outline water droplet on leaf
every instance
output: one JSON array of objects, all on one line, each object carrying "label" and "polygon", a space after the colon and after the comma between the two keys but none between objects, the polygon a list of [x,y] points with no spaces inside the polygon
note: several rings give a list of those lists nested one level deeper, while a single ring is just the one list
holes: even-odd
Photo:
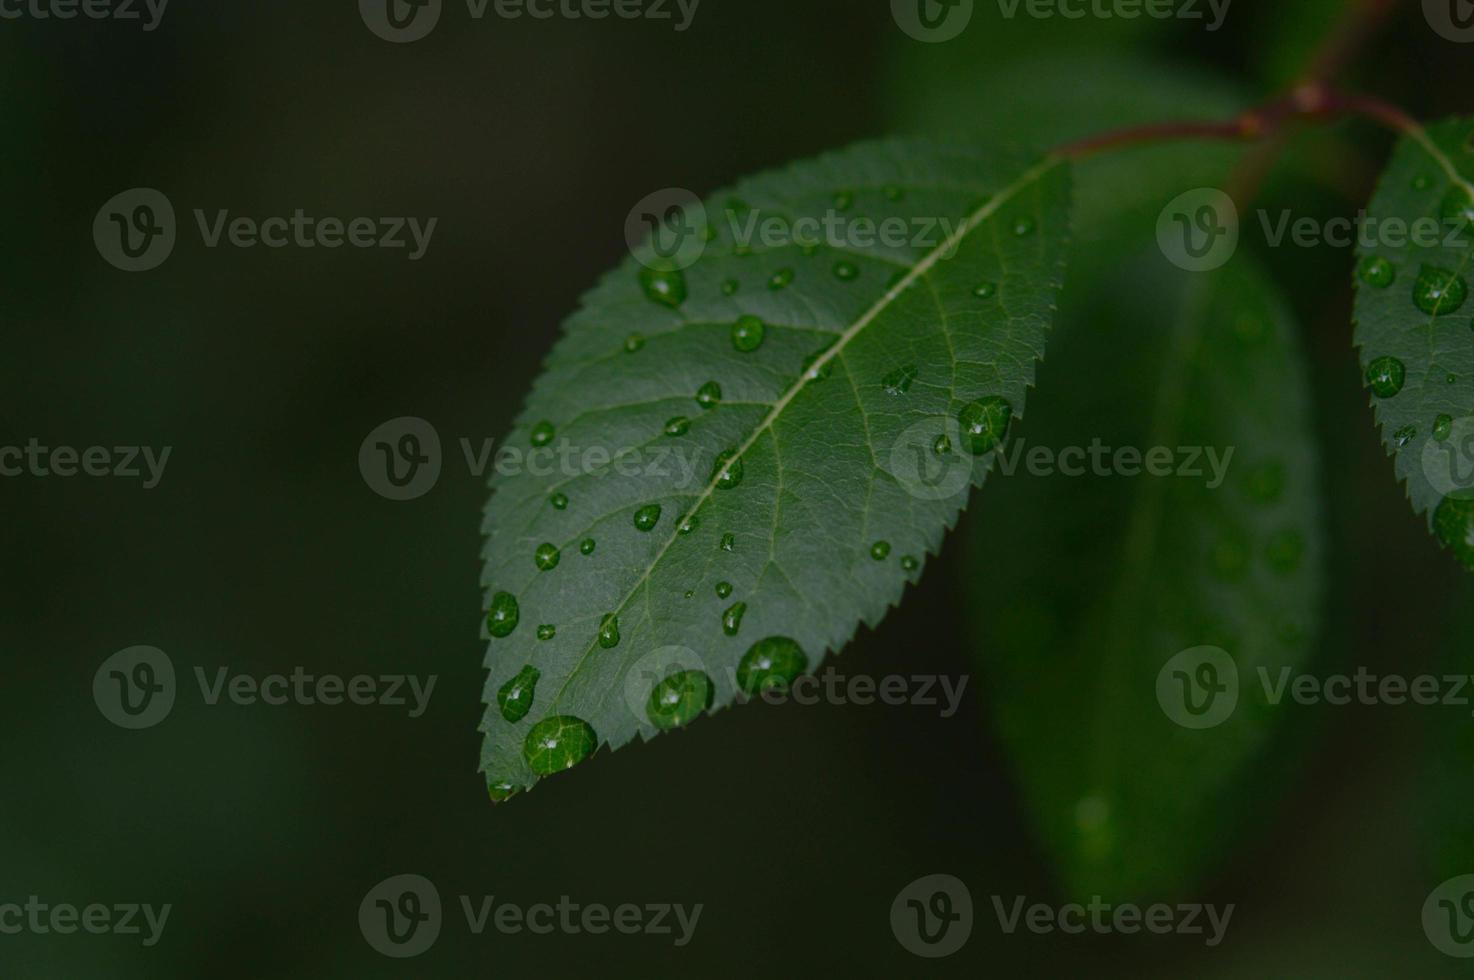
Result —
[{"label": "water droplet on leaf", "polygon": [[709,410],[717,406],[722,398],[722,390],[716,381],[709,381],[699,388],[696,395],[696,399],[701,408]]},{"label": "water droplet on leaf", "polygon": [[1464,303],[1467,297],[1468,288],[1464,279],[1455,273],[1424,264],[1414,285],[1413,296],[1415,304],[1423,312],[1431,316],[1446,315],[1456,312]]},{"label": "water droplet on leaf", "polygon": [[537,630],[537,636],[540,641],[545,641],[552,640],[556,635],[556,627],[551,624],[545,624],[539,626]]},{"label": "water droplet on leaf", "polygon": [[509,722],[515,723],[521,720],[531,709],[540,672],[535,668],[529,665],[524,667],[498,690],[497,699],[501,714]]},{"label": "water droplet on leaf", "polygon": [[884,541],[877,541],[872,546],[870,550],[870,554],[873,559],[877,561],[883,561],[889,556],[891,549],[890,543]]},{"label": "water droplet on leaf", "polygon": [[587,722],[572,716],[553,716],[544,719],[532,727],[524,742],[524,755],[531,769],[541,777],[571,768],[591,755],[597,744],[597,735]]},{"label": "water droplet on leaf", "polygon": [[784,289],[793,282],[796,273],[791,269],[786,268],[778,271],[769,279],[769,288],[775,291]]},{"label": "water droplet on leaf", "polygon": [[736,636],[740,629],[742,619],[747,609],[746,603],[738,602],[727,609],[722,615],[722,627],[725,634],[729,636]]},{"label": "water droplet on leaf", "polygon": [[661,506],[657,504],[651,504],[640,508],[635,512],[633,520],[634,526],[642,532],[649,532],[658,524],[662,511]]},{"label": "water droplet on leaf", "polygon": [[1434,527],[1439,538],[1466,568],[1474,569],[1474,500],[1445,497],[1435,510]]},{"label": "water droplet on leaf", "polygon": [[997,447],[1005,437],[1012,415],[1012,407],[1008,401],[997,395],[967,404],[959,413],[959,420],[967,448],[976,456],[981,456]]},{"label": "water droplet on leaf", "polygon": [[748,694],[754,694],[764,689],[773,688],[785,689],[806,670],[808,662],[807,657],[798,643],[788,637],[769,637],[754,644],[740,660],[737,672],[737,680],[741,689]]},{"label": "water droplet on leaf", "polygon": [[666,270],[644,267],[639,274],[640,282],[645,295],[652,301],[671,308],[679,307],[687,297],[687,287],[684,275],[680,270]]},{"label": "water droplet on leaf", "polygon": [[1375,288],[1385,288],[1391,285],[1395,279],[1395,267],[1383,257],[1367,257],[1361,264],[1359,271],[1362,281]]},{"label": "water droplet on leaf", "polygon": [[535,550],[534,560],[537,568],[544,571],[552,570],[558,565],[560,558],[560,550],[551,543],[544,543]]},{"label": "water droplet on leaf", "polygon": [[895,396],[907,393],[918,376],[918,368],[914,365],[906,365],[887,374],[882,380],[882,385],[887,394]]},{"label": "water droplet on leaf", "polygon": [[543,447],[552,442],[555,436],[555,428],[551,422],[544,421],[536,424],[531,431],[530,442],[535,447]]},{"label": "water droplet on leaf", "polygon": [[549,501],[553,508],[561,511],[566,509],[569,504],[569,498],[561,492],[557,492],[550,496]]},{"label": "water droplet on leaf", "polygon": [[717,457],[712,476],[718,488],[723,489],[732,489],[739,485],[743,479],[744,471],[743,461],[737,457],[737,451],[733,449],[722,453]]},{"label": "water droplet on leaf", "polygon": [[619,624],[618,617],[613,614],[609,614],[604,617],[598,635],[598,645],[605,649],[611,649],[617,646],[620,641]]},{"label": "water droplet on leaf", "polygon": [[487,619],[488,629],[492,636],[502,638],[509,636],[517,626],[520,613],[517,600],[511,593],[499,592],[493,597]]},{"label": "water droplet on leaf", "polygon": [[724,599],[729,597],[732,593],[733,587],[729,582],[723,581],[716,584],[715,589],[717,596]]},{"label": "water droplet on leaf", "polygon": [[690,425],[690,420],[686,417],[682,416],[678,416],[667,421],[664,427],[664,434],[671,437],[677,437],[685,435],[689,431]]},{"label": "water droplet on leaf", "polygon": [[586,556],[591,555],[595,551],[596,545],[595,539],[587,538],[580,543],[580,552]]},{"label": "water droplet on leaf", "polygon": [[652,724],[660,730],[668,730],[685,726],[712,705],[714,697],[714,686],[709,676],[701,671],[689,670],[673,674],[654,686],[646,706],[647,716]]},{"label": "water droplet on leaf", "polygon": [[1405,368],[1401,361],[1388,355],[1374,360],[1368,366],[1366,379],[1376,396],[1383,398],[1393,397],[1401,391],[1405,380]]},{"label": "water droplet on leaf", "polygon": [[732,344],[737,351],[746,353],[757,350],[763,344],[765,333],[765,325],[757,316],[747,315],[738,319],[732,328],[731,335]]}]

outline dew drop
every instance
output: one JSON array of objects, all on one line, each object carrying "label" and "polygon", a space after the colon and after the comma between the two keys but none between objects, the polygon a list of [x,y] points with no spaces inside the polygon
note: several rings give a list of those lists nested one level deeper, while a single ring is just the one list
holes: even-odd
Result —
[{"label": "dew drop", "polygon": [[1468,288],[1464,279],[1455,273],[1424,264],[1414,285],[1413,294],[1414,302],[1421,311],[1431,316],[1446,315],[1456,312],[1467,300]]},{"label": "dew drop", "polygon": [[1421,191],[1429,188],[1432,183],[1431,178],[1424,174],[1418,174],[1412,182],[1413,189]]},{"label": "dew drop", "polygon": [[937,437],[932,446],[934,454],[938,456],[947,456],[952,450],[952,443],[948,435],[942,434]]},{"label": "dew drop", "polygon": [[540,671],[529,665],[524,667],[498,690],[497,699],[501,715],[509,722],[516,723],[526,716],[532,707],[536,685],[540,677]]},{"label": "dew drop", "polygon": [[737,456],[737,450],[731,449],[718,455],[713,470],[712,477],[719,489],[732,489],[739,485],[743,479],[744,471],[743,461]]},{"label": "dew drop", "polygon": [[518,793],[518,789],[511,781],[499,780],[488,783],[488,792],[490,800],[494,803],[504,803]]},{"label": "dew drop", "polygon": [[549,641],[556,637],[556,627],[551,624],[545,624],[539,626],[537,630],[537,638],[541,641]]},{"label": "dew drop", "polygon": [[920,566],[920,562],[915,556],[902,556],[901,563],[902,568],[907,572],[915,572]]},{"label": "dew drop", "polygon": [[885,541],[877,541],[872,546],[870,550],[871,557],[876,561],[883,561],[889,556],[891,549],[891,545]]},{"label": "dew drop", "polygon": [[654,529],[658,523],[662,512],[661,506],[657,504],[651,504],[639,508],[635,513],[633,519],[634,527],[643,532],[648,532]]},{"label": "dew drop", "polygon": [[907,393],[918,376],[918,368],[914,365],[906,365],[887,374],[882,380],[882,386],[887,394],[895,396]]},{"label": "dew drop", "polygon": [[1444,545],[1454,552],[1457,559],[1468,568],[1474,569],[1474,500],[1445,497],[1435,510],[1434,521],[1435,532]]},{"label": "dew drop", "polygon": [[722,398],[722,389],[716,381],[709,381],[701,386],[696,393],[696,400],[701,408],[709,410],[717,406]]},{"label": "dew drop", "polygon": [[892,202],[898,202],[904,199],[904,191],[901,187],[894,185],[887,185],[883,190],[885,197]]},{"label": "dew drop", "polygon": [[808,662],[807,657],[798,643],[788,637],[769,637],[755,643],[742,658],[737,669],[737,681],[742,690],[748,694],[754,694],[762,690],[772,688],[785,689],[806,670]]},{"label": "dew drop", "polygon": [[663,432],[666,436],[673,437],[677,437],[685,435],[689,431],[690,425],[690,419],[681,415],[668,420],[665,424]]},{"label": "dew drop", "polygon": [[1012,417],[1012,407],[1008,401],[998,396],[991,396],[982,400],[969,403],[959,412],[959,419],[967,447],[974,456],[981,456],[997,447],[1005,436]]},{"label": "dew drop", "polygon": [[617,646],[620,641],[618,616],[609,613],[603,619],[597,638],[599,646],[605,649],[611,649]]},{"label": "dew drop", "polygon": [[996,285],[990,282],[986,282],[977,286],[973,292],[976,297],[984,299],[991,299],[996,293]]},{"label": "dew drop", "polygon": [[543,421],[538,423],[532,428],[530,438],[531,444],[535,447],[543,447],[551,443],[555,436],[555,428],[551,422]]},{"label": "dew drop", "polygon": [[530,768],[541,777],[572,768],[592,754],[597,745],[597,734],[587,722],[572,716],[551,716],[533,725],[524,742],[523,751]]},{"label": "dew drop", "polygon": [[769,280],[769,288],[774,291],[781,290],[789,286],[793,282],[795,275],[794,271],[788,268],[784,268],[775,273]]},{"label": "dew drop", "polygon": [[837,263],[834,268],[834,275],[840,280],[846,282],[851,282],[858,278],[859,274],[858,266],[854,263],[846,260],[842,260]]},{"label": "dew drop", "polygon": [[1433,424],[1432,431],[1433,437],[1440,442],[1446,440],[1451,433],[1452,421],[1452,417],[1446,414],[1440,414],[1435,420]]},{"label": "dew drop", "polygon": [[1474,200],[1464,186],[1455,183],[1441,201],[1440,214],[1443,221],[1453,226],[1455,230],[1463,230],[1465,226],[1474,225]]},{"label": "dew drop", "polygon": [[560,561],[560,550],[551,543],[545,543],[537,547],[534,556],[535,566],[542,571],[548,571],[554,569]]},{"label": "dew drop", "polygon": [[569,504],[569,497],[560,492],[550,495],[549,502],[554,509],[561,511],[566,509]]},{"label": "dew drop", "polygon": [[720,542],[720,549],[727,552],[735,552],[735,535],[730,532],[726,532],[723,536]]},{"label": "dew drop", "polygon": [[513,632],[519,621],[520,612],[517,600],[512,594],[505,592],[498,592],[493,597],[487,619],[488,630],[494,637],[505,638]]},{"label": "dew drop", "polygon": [[1366,375],[1367,382],[1378,397],[1387,398],[1397,395],[1402,389],[1405,379],[1405,368],[1401,361],[1388,355],[1374,360],[1369,364]]},{"label": "dew drop", "polygon": [[587,538],[580,543],[579,549],[581,553],[586,556],[591,555],[595,552],[596,544],[595,539]]},{"label": "dew drop", "polygon": [[739,601],[727,609],[722,616],[722,624],[723,632],[729,636],[736,636],[740,629],[742,619],[747,609],[747,604]]},{"label": "dew drop", "polygon": [[732,344],[737,351],[745,353],[755,351],[762,345],[765,335],[765,325],[757,316],[745,315],[738,319],[732,328],[731,335]]},{"label": "dew drop", "polygon": [[854,200],[854,193],[847,191],[841,191],[836,193],[833,199],[833,205],[836,210],[844,211],[853,206]]},{"label": "dew drop", "polygon": [[1013,232],[1016,237],[1024,237],[1029,235],[1035,230],[1036,226],[1035,222],[1032,218],[1025,216],[1016,220],[1013,226]]},{"label": "dew drop", "polygon": [[698,526],[699,522],[695,516],[688,516],[684,517],[678,526],[678,534],[683,535],[688,535],[694,532]]},{"label": "dew drop", "polygon": [[662,731],[683,727],[710,708],[714,699],[714,685],[710,677],[702,671],[689,670],[675,673],[656,684],[651,693],[646,706],[646,714],[652,724]]},{"label": "dew drop", "polygon": [[645,295],[649,300],[671,308],[678,308],[687,299],[687,287],[684,275],[680,270],[667,270],[643,267],[638,275]]},{"label": "dew drop", "polygon": [[638,352],[645,346],[646,340],[642,334],[636,333],[632,333],[624,340],[624,350],[628,353],[632,354]]},{"label": "dew drop", "polygon": [[715,587],[716,595],[720,598],[728,598],[732,593],[733,587],[729,582],[723,581],[717,583]]},{"label": "dew drop", "polygon": [[1416,438],[1417,430],[1415,426],[1410,424],[1400,428],[1394,432],[1393,437],[1396,448],[1401,449],[1407,446],[1412,440]]},{"label": "dew drop", "polygon": [[729,297],[734,295],[740,290],[740,283],[734,279],[726,279],[721,286],[721,291],[723,295]]},{"label": "dew drop", "polygon": [[1395,268],[1386,258],[1372,256],[1365,259],[1361,264],[1359,274],[1362,281],[1371,286],[1379,289],[1389,287],[1395,279]]}]

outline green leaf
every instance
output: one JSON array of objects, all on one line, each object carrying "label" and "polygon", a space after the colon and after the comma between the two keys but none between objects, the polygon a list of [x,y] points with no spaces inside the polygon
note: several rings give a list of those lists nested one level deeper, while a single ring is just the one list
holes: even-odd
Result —
[{"label": "green leaf", "polygon": [[[969,567],[977,653],[999,733],[1012,759],[1032,820],[1073,895],[1127,898],[1184,891],[1242,831],[1244,801],[1263,797],[1242,791],[1281,714],[1258,695],[1258,669],[1300,664],[1316,629],[1322,535],[1316,519],[1317,463],[1302,358],[1285,306],[1271,283],[1242,255],[1220,270],[1195,276],[1175,269],[1153,251],[1136,258],[1123,246],[1073,270],[1048,360],[1039,372],[1048,392],[1002,457],[1017,469],[990,488],[990,506],[971,523]],[[1209,701],[1203,688],[1192,689],[1202,717],[1185,711],[1176,670],[1197,681],[1197,663],[1211,660],[1222,684],[1236,671],[1240,694]],[[1217,646],[1233,664],[1205,651],[1169,665],[1180,652]],[[1043,448],[1051,461],[1029,468],[1029,455]],[[1156,446],[1159,475],[1143,470]]]},{"label": "green leaf", "polygon": [[[895,142],[865,145],[742,182],[707,205],[706,253],[684,272],[659,272],[629,260],[591,293],[571,319],[505,448],[567,449],[574,462],[514,471],[501,456],[485,518],[484,586],[491,611],[482,768],[497,799],[585,758],[594,748],[652,735],[816,667],[827,651],[842,649],[860,623],[876,624],[938,546],[985,472],[960,454],[981,448],[1022,411],[1060,285],[1067,230],[1068,166],[1056,160],[936,144]],[[745,229],[774,217],[805,235],[804,218],[828,219],[821,242],[739,244]],[[899,220],[910,238],[884,244],[863,236],[861,221]],[[950,469],[924,455],[950,430]],[[939,488],[924,483],[933,470],[963,473],[960,483]]]},{"label": "green leaf", "polygon": [[1474,302],[1469,302],[1474,208],[1474,147],[1474,120],[1453,118],[1400,140],[1371,205],[1358,249],[1356,275],[1355,335],[1378,423],[1415,512],[1426,515],[1432,529],[1466,566],[1474,568],[1474,429]]}]

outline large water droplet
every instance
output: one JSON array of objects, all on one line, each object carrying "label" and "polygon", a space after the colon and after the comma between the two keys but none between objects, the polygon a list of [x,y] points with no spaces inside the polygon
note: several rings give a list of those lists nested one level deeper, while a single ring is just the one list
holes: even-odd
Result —
[{"label": "large water droplet", "polygon": [[535,564],[538,569],[545,571],[551,570],[557,566],[560,560],[560,550],[551,543],[544,543],[536,549],[534,557]]},{"label": "large water droplet", "polygon": [[1391,285],[1395,279],[1395,268],[1386,258],[1372,256],[1364,259],[1359,268],[1359,274],[1363,282],[1375,288],[1385,288]]},{"label": "large water droplet", "polygon": [[882,380],[882,385],[886,393],[894,396],[907,393],[918,376],[918,369],[916,365],[905,365],[885,375]]},{"label": "large water droplet", "polygon": [[673,308],[679,307],[687,297],[687,284],[683,273],[679,270],[664,270],[647,267],[643,267],[639,273],[640,283],[647,298],[654,302]]},{"label": "large water droplet", "polygon": [[531,769],[541,777],[571,768],[591,755],[597,746],[597,736],[593,728],[584,720],[571,716],[551,716],[534,725],[524,740],[524,755]]},{"label": "large water droplet", "polygon": [[520,613],[517,600],[511,593],[499,592],[493,596],[487,619],[488,629],[492,636],[502,638],[509,636],[517,626]]},{"label": "large water droplet", "polygon": [[515,723],[521,720],[531,709],[540,672],[530,665],[526,665],[499,689],[497,699],[501,714],[509,722]]},{"label": "large water droplet", "polygon": [[675,673],[656,684],[651,693],[646,706],[647,717],[656,728],[666,730],[683,727],[712,705],[714,697],[714,686],[709,676],[702,671],[690,670]]},{"label": "large water droplet", "polygon": [[551,422],[543,421],[538,423],[532,428],[530,436],[531,444],[535,447],[543,447],[552,442],[555,436],[555,428]]},{"label": "large water droplet", "polygon": [[746,315],[739,318],[732,327],[731,336],[733,347],[740,352],[751,352],[756,350],[762,345],[765,335],[765,326],[759,317]]},{"label": "large water droplet", "polygon": [[635,513],[633,519],[634,527],[643,532],[648,532],[654,529],[658,523],[662,512],[661,506],[657,504],[651,504],[639,508]]},{"label": "large water droplet", "polygon": [[724,633],[729,636],[736,636],[740,629],[742,619],[747,609],[746,603],[738,602],[727,609],[722,615],[722,625]]},{"label": "large water droplet", "polygon": [[1397,395],[1402,389],[1405,379],[1405,368],[1401,361],[1388,355],[1374,360],[1369,364],[1366,375],[1367,382],[1378,397],[1385,398]]},{"label": "large water droplet", "polygon": [[1008,401],[998,396],[992,396],[970,403],[958,413],[966,447],[976,456],[981,456],[997,447],[1005,437],[1012,415],[1012,407]]},{"label": "large water droplet", "polygon": [[685,435],[689,431],[690,425],[689,417],[679,416],[669,419],[664,426],[664,434],[670,437],[677,437]]},{"label": "large water droplet", "polygon": [[1435,510],[1434,527],[1439,538],[1465,567],[1474,569],[1474,500],[1445,497]]},{"label": "large water droplet", "polygon": [[1413,288],[1414,302],[1421,311],[1431,316],[1446,315],[1456,312],[1464,304],[1469,290],[1464,279],[1456,273],[1430,266],[1423,265]]},{"label": "large water droplet", "polygon": [[750,648],[740,661],[737,672],[737,681],[742,690],[748,694],[754,694],[764,689],[773,688],[785,689],[806,670],[808,662],[807,657],[797,642],[787,637],[770,637],[759,641]]},{"label": "large water droplet", "polygon": [[712,477],[719,489],[732,489],[740,484],[744,475],[743,461],[737,455],[737,451],[733,449],[719,454],[714,465]]},{"label": "large water droplet", "polygon": [[714,381],[709,381],[701,386],[696,393],[696,399],[701,408],[709,410],[717,406],[722,398],[722,391],[720,385]]},{"label": "large water droplet", "polygon": [[585,538],[580,544],[579,549],[581,553],[586,556],[593,554],[596,547],[596,541],[591,538]]},{"label": "large water droplet", "polygon": [[618,617],[613,614],[608,614],[603,619],[598,635],[598,645],[605,649],[611,649],[617,646],[620,641],[619,624]]}]

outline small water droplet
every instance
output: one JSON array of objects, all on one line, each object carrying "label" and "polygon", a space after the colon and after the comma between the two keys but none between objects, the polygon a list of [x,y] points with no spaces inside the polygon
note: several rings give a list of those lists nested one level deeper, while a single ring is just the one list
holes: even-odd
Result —
[{"label": "small water droplet", "polygon": [[895,396],[907,393],[918,376],[918,368],[914,365],[906,365],[887,374],[882,380],[882,386],[887,394]]},{"label": "small water droplet", "polygon": [[887,542],[882,540],[874,543],[870,550],[871,557],[876,561],[883,561],[889,556],[891,549],[891,545]]},{"label": "small water droplet", "polygon": [[595,552],[596,544],[595,539],[587,538],[580,543],[580,552],[586,556],[591,555]]},{"label": "small water droplet", "polygon": [[619,624],[618,617],[613,614],[608,614],[603,618],[597,639],[599,646],[605,649],[611,649],[617,646],[620,641]]},{"label": "small water droplet", "polygon": [[786,268],[778,271],[769,279],[769,288],[775,291],[784,289],[793,282],[795,275],[793,269]]},{"label": "small water droplet", "polygon": [[1466,226],[1474,225],[1474,200],[1464,186],[1455,183],[1448,191],[1441,202],[1440,213],[1442,220],[1461,232]]},{"label": "small water droplet", "polygon": [[685,435],[689,431],[690,425],[689,417],[679,416],[670,419],[666,422],[663,430],[666,436],[673,437],[677,437]]},{"label": "small water droplet", "polygon": [[1452,417],[1446,414],[1441,414],[1435,419],[1432,429],[1432,433],[1435,439],[1441,442],[1446,440],[1451,433]]},{"label": "small water droplet", "polygon": [[991,396],[978,401],[969,403],[959,412],[959,420],[967,447],[974,456],[981,456],[997,447],[1005,437],[1012,415],[1012,407],[1008,401],[998,396]]},{"label": "small water droplet", "polygon": [[1437,535],[1444,545],[1454,552],[1457,559],[1467,568],[1474,569],[1474,500],[1445,497],[1435,510],[1434,525]]},{"label": "small water droplet", "polygon": [[1407,446],[1412,440],[1416,438],[1417,430],[1415,426],[1411,425],[1407,425],[1397,429],[1393,436],[1396,448],[1401,449]]},{"label": "small water droplet", "polygon": [[713,470],[712,479],[716,480],[716,486],[721,489],[732,489],[740,484],[744,475],[743,461],[737,457],[737,450],[731,449],[718,455]]},{"label": "small water droplet", "polygon": [[1422,191],[1428,189],[1432,184],[1431,178],[1425,174],[1417,174],[1412,182],[1412,187],[1416,190]]},{"label": "small water droplet", "polygon": [[544,543],[536,549],[534,559],[536,567],[543,571],[551,570],[557,566],[560,560],[560,550],[551,543]]},{"label": "small water droplet", "polygon": [[722,389],[716,381],[709,381],[701,386],[696,393],[696,399],[701,408],[709,410],[717,406],[722,398]]},{"label": "small water droplet", "polygon": [[682,519],[678,527],[678,534],[683,535],[689,535],[698,527],[699,521],[695,516],[688,515]]},{"label": "small water droplet", "polygon": [[886,198],[893,202],[898,202],[904,199],[904,191],[901,187],[894,185],[887,185],[883,191]]},{"label": "small water droplet", "polygon": [[636,333],[632,333],[624,340],[624,350],[628,353],[632,354],[638,352],[645,346],[646,340],[642,334]]},{"label": "small water droplet", "polygon": [[811,257],[817,254],[820,246],[817,242],[807,241],[800,248],[801,254],[807,257]]},{"label": "small water droplet", "polygon": [[549,502],[555,510],[566,510],[569,504],[569,498],[561,492],[550,495]]},{"label": "small water droplet", "polygon": [[721,286],[721,291],[723,295],[729,297],[736,294],[740,288],[740,284],[738,280],[732,279],[726,279]]},{"label": "small water droplet", "polygon": [[1214,571],[1223,579],[1236,580],[1241,578],[1248,569],[1250,562],[1250,550],[1246,541],[1239,534],[1229,534],[1218,542],[1212,550],[1211,559]]},{"label": "small water droplet", "polygon": [[724,599],[730,597],[734,588],[729,582],[723,581],[716,583],[715,590],[718,597]]},{"label": "small water droplet", "polygon": [[701,671],[690,670],[675,673],[656,684],[651,693],[646,706],[646,714],[652,724],[657,728],[664,731],[685,726],[712,706],[714,695],[714,685],[708,675]]},{"label": "small water droplet", "polygon": [[497,699],[500,711],[505,720],[515,723],[521,720],[531,709],[540,672],[535,668],[529,665],[524,667],[498,690]]},{"label": "small water droplet", "polygon": [[765,335],[765,325],[757,316],[745,315],[738,319],[732,328],[731,335],[732,344],[737,351],[745,353],[755,351],[762,345]]},{"label": "small water droplet", "polygon": [[1287,474],[1284,464],[1278,460],[1269,460],[1251,467],[1248,472],[1245,481],[1245,490],[1250,499],[1261,504],[1273,504],[1282,498],[1287,481]]},{"label": "small water droplet", "polygon": [[833,199],[833,205],[836,210],[844,211],[849,209],[854,204],[854,196],[852,192],[846,191],[841,191],[836,193]]},{"label": "small water droplet", "polygon": [[1401,361],[1388,355],[1374,360],[1369,364],[1366,375],[1367,382],[1378,397],[1387,398],[1397,395],[1402,389],[1405,379],[1405,368]]},{"label": "small water droplet", "polygon": [[859,274],[858,266],[854,263],[846,260],[840,260],[834,267],[834,275],[840,280],[846,282],[851,282],[858,278]]},{"label": "small water droplet", "polygon": [[942,434],[937,437],[932,446],[934,454],[938,456],[947,456],[952,450],[952,443],[948,435]]},{"label": "small water droplet", "polygon": [[1297,570],[1301,563],[1305,548],[1304,538],[1298,531],[1291,529],[1276,533],[1269,539],[1266,550],[1267,559],[1272,569],[1281,574],[1289,574]]},{"label": "small water droplet", "polygon": [[1013,232],[1016,237],[1024,237],[1032,233],[1036,227],[1035,221],[1030,217],[1025,216],[1016,220],[1013,226]]},{"label": "small water droplet", "polygon": [[724,534],[720,542],[720,549],[727,552],[735,552],[735,535],[730,532]]},{"label": "small water droplet", "polygon": [[658,524],[662,511],[661,505],[651,504],[639,508],[635,513],[633,519],[634,527],[643,532],[649,532]]},{"label": "small water droplet", "polygon": [[801,373],[807,381],[819,381],[827,378],[832,374],[833,366],[833,359],[819,363],[834,345],[832,341],[823,348],[808,356],[803,363]]},{"label": "small water droplet", "polygon": [[531,444],[535,447],[543,447],[552,442],[555,437],[555,428],[551,422],[543,421],[538,423],[532,428],[530,438]]},{"label": "small water droplet", "polygon": [[488,629],[493,637],[505,638],[513,632],[519,621],[520,612],[517,600],[511,593],[499,592],[493,596],[487,618]]},{"label": "small water droplet", "polygon": [[597,736],[593,728],[584,720],[571,716],[551,716],[534,725],[526,737],[523,748],[524,755],[531,769],[541,777],[571,768],[589,757],[597,747]]},{"label": "small water droplet", "polygon": [[902,556],[901,563],[902,568],[907,572],[915,572],[920,566],[920,562],[915,556]]},{"label": "small water droplet", "polygon": [[1456,312],[1465,302],[1469,290],[1464,279],[1455,273],[1424,264],[1415,283],[1413,291],[1414,302],[1421,311],[1431,316],[1446,315]]},{"label": "small water droplet", "polygon": [[667,270],[643,267],[638,275],[645,295],[649,300],[671,308],[679,307],[687,297],[687,287],[684,275],[680,270]]},{"label": "small water droplet", "polygon": [[727,609],[722,616],[722,624],[723,632],[729,636],[736,636],[740,629],[742,619],[747,609],[746,603],[738,602]]},{"label": "small water droplet", "polygon": [[973,292],[976,297],[984,299],[992,298],[996,293],[997,288],[995,284],[990,282],[985,282],[976,287]]},{"label": "small water droplet", "polygon": [[1391,285],[1395,279],[1395,267],[1386,259],[1381,257],[1373,256],[1365,258],[1360,266],[1359,274],[1363,282],[1375,288],[1385,288]]},{"label": "small water droplet", "polygon": [[808,662],[807,657],[798,643],[789,638],[774,636],[758,641],[742,657],[737,670],[737,680],[741,689],[750,695],[769,688],[785,689],[806,670]]},{"label": "small water droplet", "polygon": [[537,632],[537,638],[541,641],[549,641],[556,637],[556,626],[549,624],[543,624],[538,627]]},{"label": "small water droplet", "polygon": [[684,598],[688,599],[692,598],[695,594],[694,590],[687,590],[684,594]]}]

